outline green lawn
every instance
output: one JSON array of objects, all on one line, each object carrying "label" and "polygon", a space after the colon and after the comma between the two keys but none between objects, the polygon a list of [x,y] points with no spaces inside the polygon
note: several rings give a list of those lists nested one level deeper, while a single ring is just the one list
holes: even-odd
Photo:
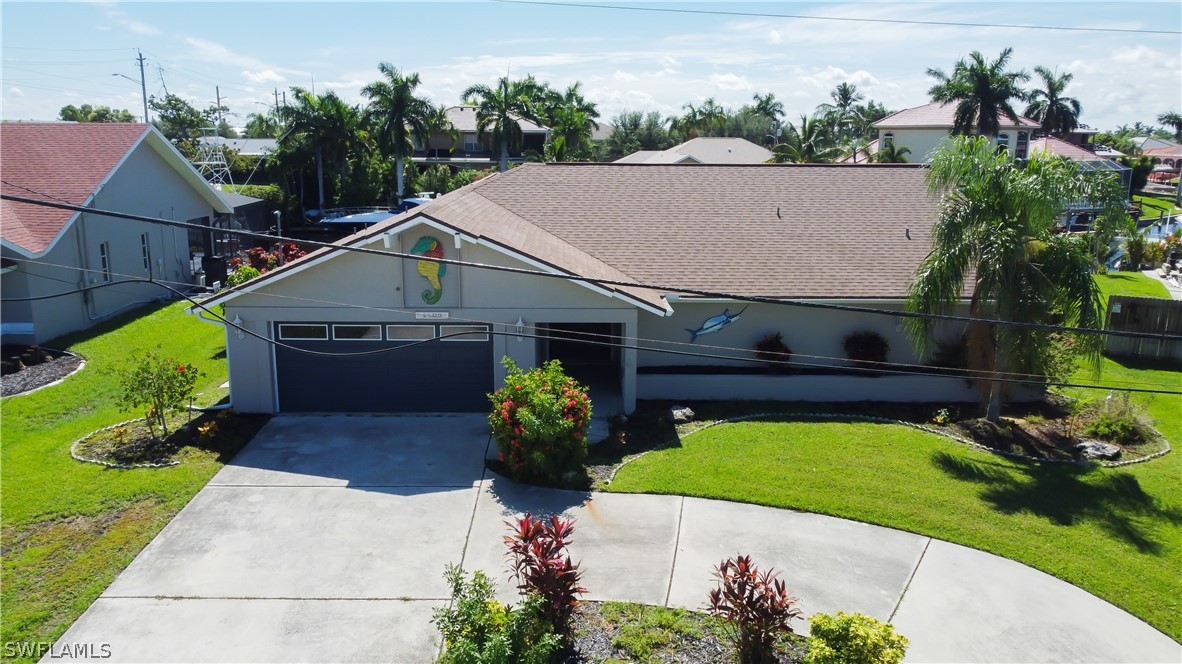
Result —
[{"label": "green lawn", "polygon": [[69,348],[87,358],[86,368],[63,383],[31,394],[4,399],[0,456],[0,498],[2,502],[3,582],[0,591],[0,642],[54,640],[78,617],[180,508],[184,506],[221,466],[215,453],[195,453],[183,465],[161,469],[116,470],[74,461],[69,455],[70,444],[100,427],[133,418],[115,405],[117,386],[114,373],[126,368],[130,355],[153,348],[182,362],[192,362],[203,374],[197,385],[199,404],[218,401],[227,374],[223,330],[184,314],[184,302],[132,314],[49,346]]},{"label": "green lawn", "polygon": [[1182,209],[1167,199],[1140,195],[1133,195],[1134,201],[1141,203],[1143,212],[1142,219],[1150,219],[1165,215],[1182,214]]},{"label": "green lawn", "polygon": [[[906,530],[989,551],[1030,565],[1071,582],[1132,612],[1177,640],[1182,636],[1182,449],[1162,458],[1122,469],[1095,469],[1022,463],[989,454],[904,426],[845,421],[794,421],[788,416],[780,420],[724,424],[692,435],[679,447],[654,452],[620,469],[609,491],[679,494],[740,501],[822,513]],[[1100,383],[1159,385],[1182,391],[1182,372],[1165,370],[1149,364],[1103,358]],[[1132,397],[1146,406],[1174,447],[1182,446],[1182,396],[1137,394]],[[1117,294],[1169,297],[1163,285],[1139,273],[1115,273],[1096,277],[1106,297]],[[1075,398],[1094,398],[1098,391],[1079,388],[1065,391]],[[1095,383],[1089,371],[1081,368],[1071,379],[1077,383]]]},{"label": "green lawn", "polygon": [[1124,295],[1142,297],[1171,298],[1167,289],[1160,281],[1139,272],[1110,272],[1106,274],[1093,275],[1096,281],[1100,286],[1103,300],[1106,306],[1108,298],[1114,295]]}]

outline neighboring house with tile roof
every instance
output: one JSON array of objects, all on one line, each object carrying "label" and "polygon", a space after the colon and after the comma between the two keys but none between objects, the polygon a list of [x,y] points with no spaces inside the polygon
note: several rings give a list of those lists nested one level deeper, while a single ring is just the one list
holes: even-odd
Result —
[{"label": "neighboring house with tile roof", "polygon": [[[5,343],[42,343],[93,324],[121,311],[170,295],[160,287],[142,283],[119,284],[121,280],[152,278],[173,282],[174,287],[193,282],[193,250],[202,250],[210,235],[153,224],[5,200],[0,202],[0,249],[6,262],[0,287],[4,293],[1,329]],[[1,123],[0,128],[0,189],[4,194],[208,225],[234,211],[157,129],[143,124],[85,123]],[[46,299],[19,301],[98,286],[92,290]]]},{"label": "neighboring house with tile roof", "polygon": [[[477,107],[466,105],[447,107],[447,117],[459,138],[453,141],[453,136],[438,134],[431,137],[426,145],[417,144],[413,158],[414,163],[428,165],[444,164],[457,169],[471,169],[480,170],[498,167],[499,147],[492,145],[491,130],[481,135],[477,120]],[[522,143],[517,150],[510,150],[509,163],[522,163],[525,154],[532,151],[542,154],[550,129],[520,117],[517,121],[522,133]]]},{"label": "neighboring house with tile roof", "polygon": [[[920,167],[907,165],[697,165],[609,164],[528,164],[477,182],[387,220],[204,302],[205,306],[225,305],[225,318],[239,321],[248,333],[227,329],[233,407],[243,412],[425,412],[486,410],[488,393],[503,380],[502,356],[528,367],[556,358],[577,378],[589,384],[597,413],[631,412],[638,399],[744,398],[753,399],[948,401],[976,399],[963,380],[925,376],[864,377],[846,374],[842,338],[855,331],[875,330],[890,342],[890,362],[917,361],[895,316],[742,301],[738,295],[901,310],[917,266],[928,253],[937,208]],[[761,337],[779,332],[803,365],[829,367],[822,375],[770,375],[750,349]],[[426,255],[468,263],[446,265],[388,256],[384,252]],[[352,353],[386,349],[359,359],[301,352]],[[479,265],[540,272],[546,276],[492,270]]]},{"label": "neighboring house with tile roof", "polygon": [[[955,121],[955,104],[934,102],[924,105],[899,111],[891,114],[873,124],[878,133],[878,139],[881,144],[891,142],[911,150],[909,157],[913,162],[926,161],[929,154],[937,147],[943,144],[951,134]],[[1027,157],[1029,142],[1034,133],[1041,125],[1035,120],[1021,116],[1016,123],[1003,115],[998,133],[990,138],[991,142],[1006,149],[1013,158],[1023,158]]]},{"label": "neighboring house with tile roof", "polygon": [[663,151],[639,151],[618,159],[615,163],[680,164],[692,163],[703,164],[763,164],[768,162],[774,154],[770,150],[739,137],[697,137],[683,143]]}]

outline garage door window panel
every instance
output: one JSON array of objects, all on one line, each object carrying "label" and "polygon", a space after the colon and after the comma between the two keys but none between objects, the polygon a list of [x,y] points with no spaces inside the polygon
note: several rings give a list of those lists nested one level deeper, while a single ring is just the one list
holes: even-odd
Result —
[{"label": "garage door window panel", "polygon": [[391,342],[395,343],[402,342],[410,342],[428,340],[435,338],[435,325],[386,325],[386,331],[387,339]]},{"label": "garage door window panel", "polygon": [[440,328],[440,336],[442,341],[455,342],[485,342],[489,340],[488,326],[466,325],[442,325]]},{"label": "garage door window panel", "polygon": [[328,339],[328,325],[300,324],[281,324],[278,326],[280,339],[286,341],[309,341],[318,340],[322,341]]},{"label": "garage door window panel", "polygon": [[333,339],[339,341],[382,341],[382,329],[380,325],[338,324],[333,326]]}]

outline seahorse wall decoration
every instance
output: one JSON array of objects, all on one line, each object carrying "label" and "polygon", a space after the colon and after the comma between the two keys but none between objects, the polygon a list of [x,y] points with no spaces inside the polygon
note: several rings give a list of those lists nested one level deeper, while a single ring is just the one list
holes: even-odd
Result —
[{"label": "seahorse wall decoration", "polygon": [[[423,291],[421,295],[424,302],[428,304],[437,304],[442,296],[441,278],[446,274],[446,265],[438,262],[423,260],[418,260],[417,265],[417,270],[429,283],[432,288]],[[423,236],[416,243],[411,251],[412,255],[419,255],[434,258],[444,258],[444,253],[441,243],[435,238],[428,236]]]}]

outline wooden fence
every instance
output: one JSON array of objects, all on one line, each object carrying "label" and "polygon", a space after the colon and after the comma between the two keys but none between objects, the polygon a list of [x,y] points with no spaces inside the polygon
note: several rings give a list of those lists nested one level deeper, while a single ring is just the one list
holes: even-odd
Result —
[{"label": "wooden fence", "polygon": [[[1171,300],[1158,298],[1119,296],[1112,296],[1109,300],[1106,329],[1111,330],[1135,332],[1156,335],[1182,336],[1182,300]],[[1107,355],[1182,362],[1182,340],[1149,336],[1139,337],[1107,336],[1104,351]]]}]

